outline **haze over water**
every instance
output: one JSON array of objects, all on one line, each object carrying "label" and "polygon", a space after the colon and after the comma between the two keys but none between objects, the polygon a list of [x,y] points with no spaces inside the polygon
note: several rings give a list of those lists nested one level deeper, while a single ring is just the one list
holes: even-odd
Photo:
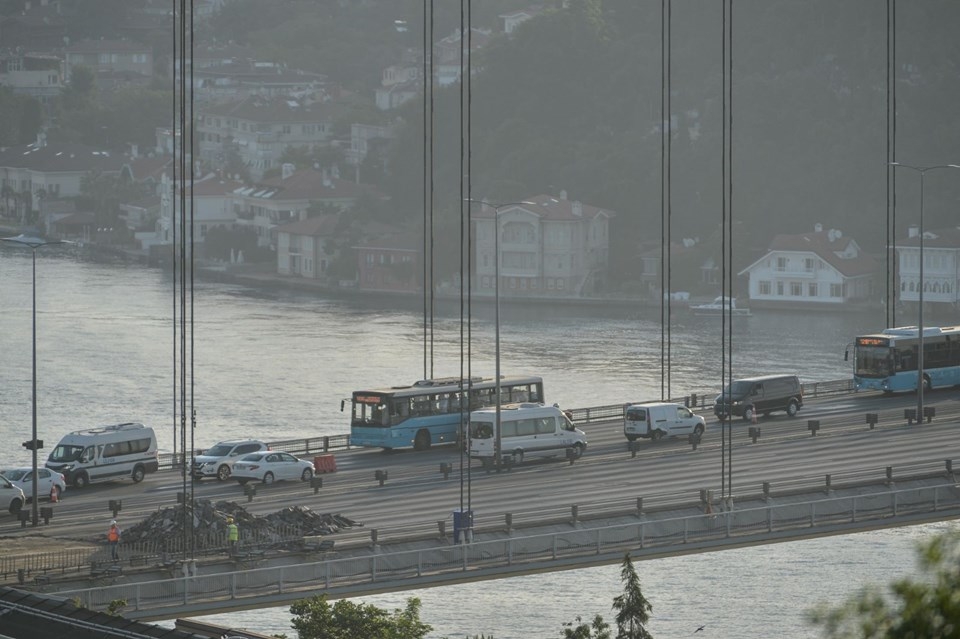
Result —
[{"label": "haze over water", "polygon": [[[255,435],[274,440],[344,433],[349,429],[339,401],[356,389],[409,383],[424,377],[422,311],[417,303],[395,310],[370,302],[354,302],[196,281],[192,396],[197,414],[196,447],[206,447],[221,439]],[[144,267],[82,261],[67,254],[39,254],[37,262],[38,437],[45,441],[45,453],[68,431],[109,423],[138,420],[156,427],[162,450],[173,449],[175,393],[172,356],[179,343],[172,320],[174,303],[170,275]],[[657,638],[686,636],[705,623],[704,637],[816,637],[800,620],[803,609],[821,600],[838,600],[867,580],[883,584],[913,568],[913,541],[945,526],[919,527],[644,562],[638,565],[644,592],[655,608],[650,629]],[[537,374],[544,378],[546,399],[570,408],[659,398],[661,385],[659,309],[519,307],[504,301],[501,311],[501,369],[504,374]],[[497,639],[559,636],[562,623],[599,614],[612,621],[611,600],[620,592],[619,569],[614,566],[365,598],[366,602],[393,609],[415,594],[424,600],[423,619],[436,627],[433,638],[492,632]],[[734,375],[795,371],[805,381],[844,379],[851,374],[842,352],[856,334],[881,330],[882,314],[799,314],[758,312],[734,323]],[[3,356],[0,434],[8,443],[29,440],[31,417],[31,267],[29,250],[0,249],[0,352]],[[692,317],[674,308],[671,332],[671,396],[716,390],[720,383],[720,319]],[[435,377],[459,375],[461,326],[457,304],[439,304],[433,335]],[[493,306],[477,303],[473,306],[472,375],[492,376],[495,371]],[[294,637],[286,607],[214,617],[214,621]],[[29,464],[28,450],[11,444],[0,455],[1,466]]]}]

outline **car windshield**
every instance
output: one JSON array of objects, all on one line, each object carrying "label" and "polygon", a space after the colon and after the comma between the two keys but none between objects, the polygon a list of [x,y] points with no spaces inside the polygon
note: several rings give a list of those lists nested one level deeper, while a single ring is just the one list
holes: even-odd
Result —
[{"label": "car windshield", "polygon": [[261,453],[256,453],[252,454],[249,454],[243,457],[242,457],[240,461],[252,462],[253,461],[260,461],[265,456]]},{"label": "car windshield", "polygon": [[23,480],[30,471],[23,469],[13,470],[3,471],[0,473],[8,479],[12,481],[19,481]]},{"label": "car windshield", "polygon": [[75,461],[79,459],[84,449],[84,446],[70,445],[58,445],[51,453],[48,460],[54,462],[66,462]]},{"label": "car windshield", "polygon": [[223,444],[218,444],[203,453],[208,456],[217,457],[221,457],[228,456],[233,449],[233,445]]},{"label": "car windshield", "polygon": [[731,395],[731,387],[733,396],[740,396],[748,394],[752,389],[754,383],[751,382],[736,381],[730,386],[724,389],[723,395]]}]

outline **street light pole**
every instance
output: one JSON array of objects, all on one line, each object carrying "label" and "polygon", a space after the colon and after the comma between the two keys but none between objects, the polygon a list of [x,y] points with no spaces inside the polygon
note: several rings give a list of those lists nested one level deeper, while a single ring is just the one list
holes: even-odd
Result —
[{"label": "street light pole", "polygon": [[4,241],[29,247],[32,251],[32,438],[29,445],[32,450],[32,475],[31,516],[32,526],[37,527],[39,522],[38,509],[38,453],[37,424],[37,366],[36,343],[36,253],[38,248],[49,245],[65,243],[58,240],[47,240],[37,237],[26,236],[22,235],[0,239]]},{"label": "street light pole", "polygon": [[496,468],[499,469],[502,461],[501,407],[500,330],[500,297],[499,293],[500,281],[499,217],[502,209],[512,206],[529,205],[534,203],[525,201],[496,204],[481,199],[479,200],[467,198],[466,201],[479,204],[493,208],[494,212],[495,293],[495,386],[496,402],[494,451]]},{"label": "street light pole", "polygon": [[920,176],[919,238],[919,271],[918,294],[918,329],[917,388],[917,423],[922,423],[923,418],[924,398],[924,322],[923,318],[924,296],[924,179],[927,172],[932,170],[949,168],[960,169],[960,165],[951,164],[927,166],[917,166],[894,162],[888,164],[896,168],[906,168],[918,172]]}]

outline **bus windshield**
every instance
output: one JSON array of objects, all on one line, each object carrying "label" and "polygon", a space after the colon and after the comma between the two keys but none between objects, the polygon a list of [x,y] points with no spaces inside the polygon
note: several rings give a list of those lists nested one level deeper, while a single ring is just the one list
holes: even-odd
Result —
[{"label": "bus windshield", "polygon": [[493,437],[494,430],[492,422],[484,421],[471,421],[470,426],[470,437],[473,439],[488,439]]},{"label": "bus windshield", "polygon": [[864,377],[877,377],[875,378],[887,377],[893,373],[892,367],[891,348],[883,346],[858,346],[856,354],[855,369],[855,374]]}]

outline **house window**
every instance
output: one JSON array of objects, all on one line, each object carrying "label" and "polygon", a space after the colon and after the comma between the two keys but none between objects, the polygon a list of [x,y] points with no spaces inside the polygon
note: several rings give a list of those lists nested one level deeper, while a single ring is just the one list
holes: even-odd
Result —
[{"label": "house window", "polygon": [[365,257],[366,261],[367,264],[372,266],[375,262],[375,257],[372,253],[368,253]]},{"label": "house window", "polygon": [[808,283],[808,297],[818,297],[818,283]]},{"label": "house window", "polygon": [[555,286],[555,282],[553,278],[547,278],[546,282],[548,291],[549,290],[554,290]]},{"label": "house window", "polygon": [[787,257],[777,257],[777,263],[776,270],[782,272],[787,270]]},{"label": "house window", "polygon": [[842,285],[834,283],[830,285],[830,296],[833,298],[838,298],[842,297]]},{"label": "house window", "polygon": [[557,281],[557,290],[563,290],[565,286],[565,280],[562,278],[558,278]]},{"label": "house window", "polygon": [[802,286],[800,282],[790,282],[790,296],[802,296]]},{"label": "house window", "polygon": [[815,269],[815,260],[812,258],[805,258],[804,263],[804,268],[805,272],[812,273]]},{"label": "house window", "polygon": [[770,281],[761,281],[758,283],[759,295],[770,295],[772,289]]},{"label": "house window", "polygon": [[778,281],[776,284],[777,295],[779,296],[783,296],[784,294],[784,286],[782,281]]},{"label": "house window", "polygon": [[281,128],[282,133],[285,134],[289,134],[291,133],[291,129],[290,125],[283,125]]},{"label": "house window", "polygon": [[530,282],[530,290],[534,290],[538,288],[538,280],[536,279],[531,279]]}]

